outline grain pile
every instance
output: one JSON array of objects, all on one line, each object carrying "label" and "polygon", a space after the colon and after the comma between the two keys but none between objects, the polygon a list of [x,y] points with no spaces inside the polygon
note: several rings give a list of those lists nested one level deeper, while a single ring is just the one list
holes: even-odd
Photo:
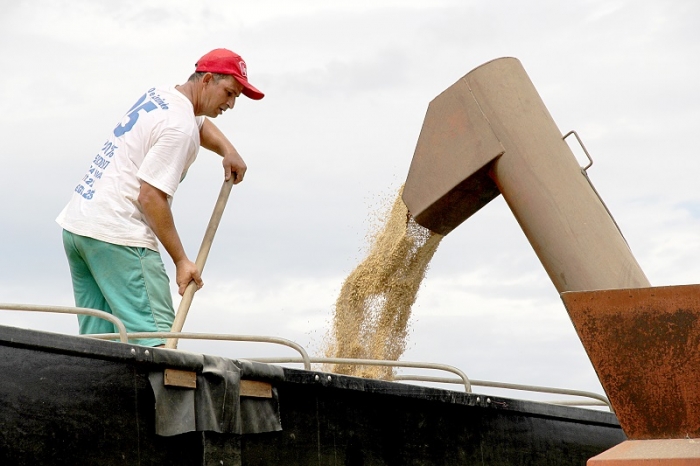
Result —
[{"label": "grain pile", "polygon": [[[382,228],[375,233],[367,256],[346,279],[336,302],[332,328],[325,351],[326,357],[398,360],[406,348],[409,318],[421,283],[442,236],[420,226],[410,216],[401,198],[402,187]],[[332,372],[365,377],[392,379],[395,371],[388,367],[336,365]]]}]

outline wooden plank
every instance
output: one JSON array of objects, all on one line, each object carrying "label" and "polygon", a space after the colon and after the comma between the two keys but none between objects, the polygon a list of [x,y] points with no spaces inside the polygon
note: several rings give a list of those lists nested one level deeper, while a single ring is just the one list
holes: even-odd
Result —
[{"label": "wooden plank", "polygon": [[187,371],[174,369],[165,369],[164,374],[164,385],[169,386],[173,386],[187,388],[196,388],[196,372]]},{"label": "wooden plank", "polygon": [[265,382],[249,380],[240,380],[240,396],[254,397],[261,398],[272,398],[272,388],[271,384]]}]

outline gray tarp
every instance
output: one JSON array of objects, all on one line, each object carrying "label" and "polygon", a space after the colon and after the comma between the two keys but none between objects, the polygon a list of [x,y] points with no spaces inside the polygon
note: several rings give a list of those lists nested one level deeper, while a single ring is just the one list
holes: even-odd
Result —
[{"label": "gray tarp", "polygon": [[278,395],[274,387],[272,398],[240,398],[240,378],[272,382],[284,379],[283,368],[244,361],[236,361],[219,357],[168,350],[155,350],[153,355],[155,364],[176,369],[193,371],[197,373],[197,388],[193,389],[165,386],[163,370],[156,370],[149,373],[149,379],[156,399],[156,435],[171,436],[193,431],[208,431],[239,434],[258,433],[282,430],[279,413]]}]

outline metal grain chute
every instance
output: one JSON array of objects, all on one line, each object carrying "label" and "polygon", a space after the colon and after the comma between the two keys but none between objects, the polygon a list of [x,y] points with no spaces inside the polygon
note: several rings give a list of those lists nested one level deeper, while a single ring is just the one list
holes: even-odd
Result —
[{"label": "metal grain chute", "polygon": [[403,199],[416,222],[433,231],[445,235],[501,193],[558,291],[648,287],[649,283],[613,219],[586,177],[519,61],[513,58],[502,58],[487,63],[470,72],[434,99],[429,106],[404,189]]},{"label": "metal grain chute", "polygon": [[564,302],[571,319],[630,442],[626,442],[589,461],[588,465],[639,464],[648,460],[665,465],[696,464],[700,457],[700,446],[691,443],[700,436],[700,368],[700,285],[651,287],[612,216],[582,169],[517,58],[502,58],[488,62],[467,74],[430,102],[403,192],[403,200],[417,223],[444,236],[500,194],[504,198]]}]

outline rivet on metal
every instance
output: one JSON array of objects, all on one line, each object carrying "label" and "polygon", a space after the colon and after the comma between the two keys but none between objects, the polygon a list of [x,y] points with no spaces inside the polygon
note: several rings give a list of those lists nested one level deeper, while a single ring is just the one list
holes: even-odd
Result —
[{"label": "rivet on metal", "polygon": [[319,375],[315,375],[315,380],[317,381],[321,380],[320,379]]},{"label": "rivet on metal", "polygon": [[327,377],[327,379],[330,383],[332,379],[332,377],[330,375]]}]

